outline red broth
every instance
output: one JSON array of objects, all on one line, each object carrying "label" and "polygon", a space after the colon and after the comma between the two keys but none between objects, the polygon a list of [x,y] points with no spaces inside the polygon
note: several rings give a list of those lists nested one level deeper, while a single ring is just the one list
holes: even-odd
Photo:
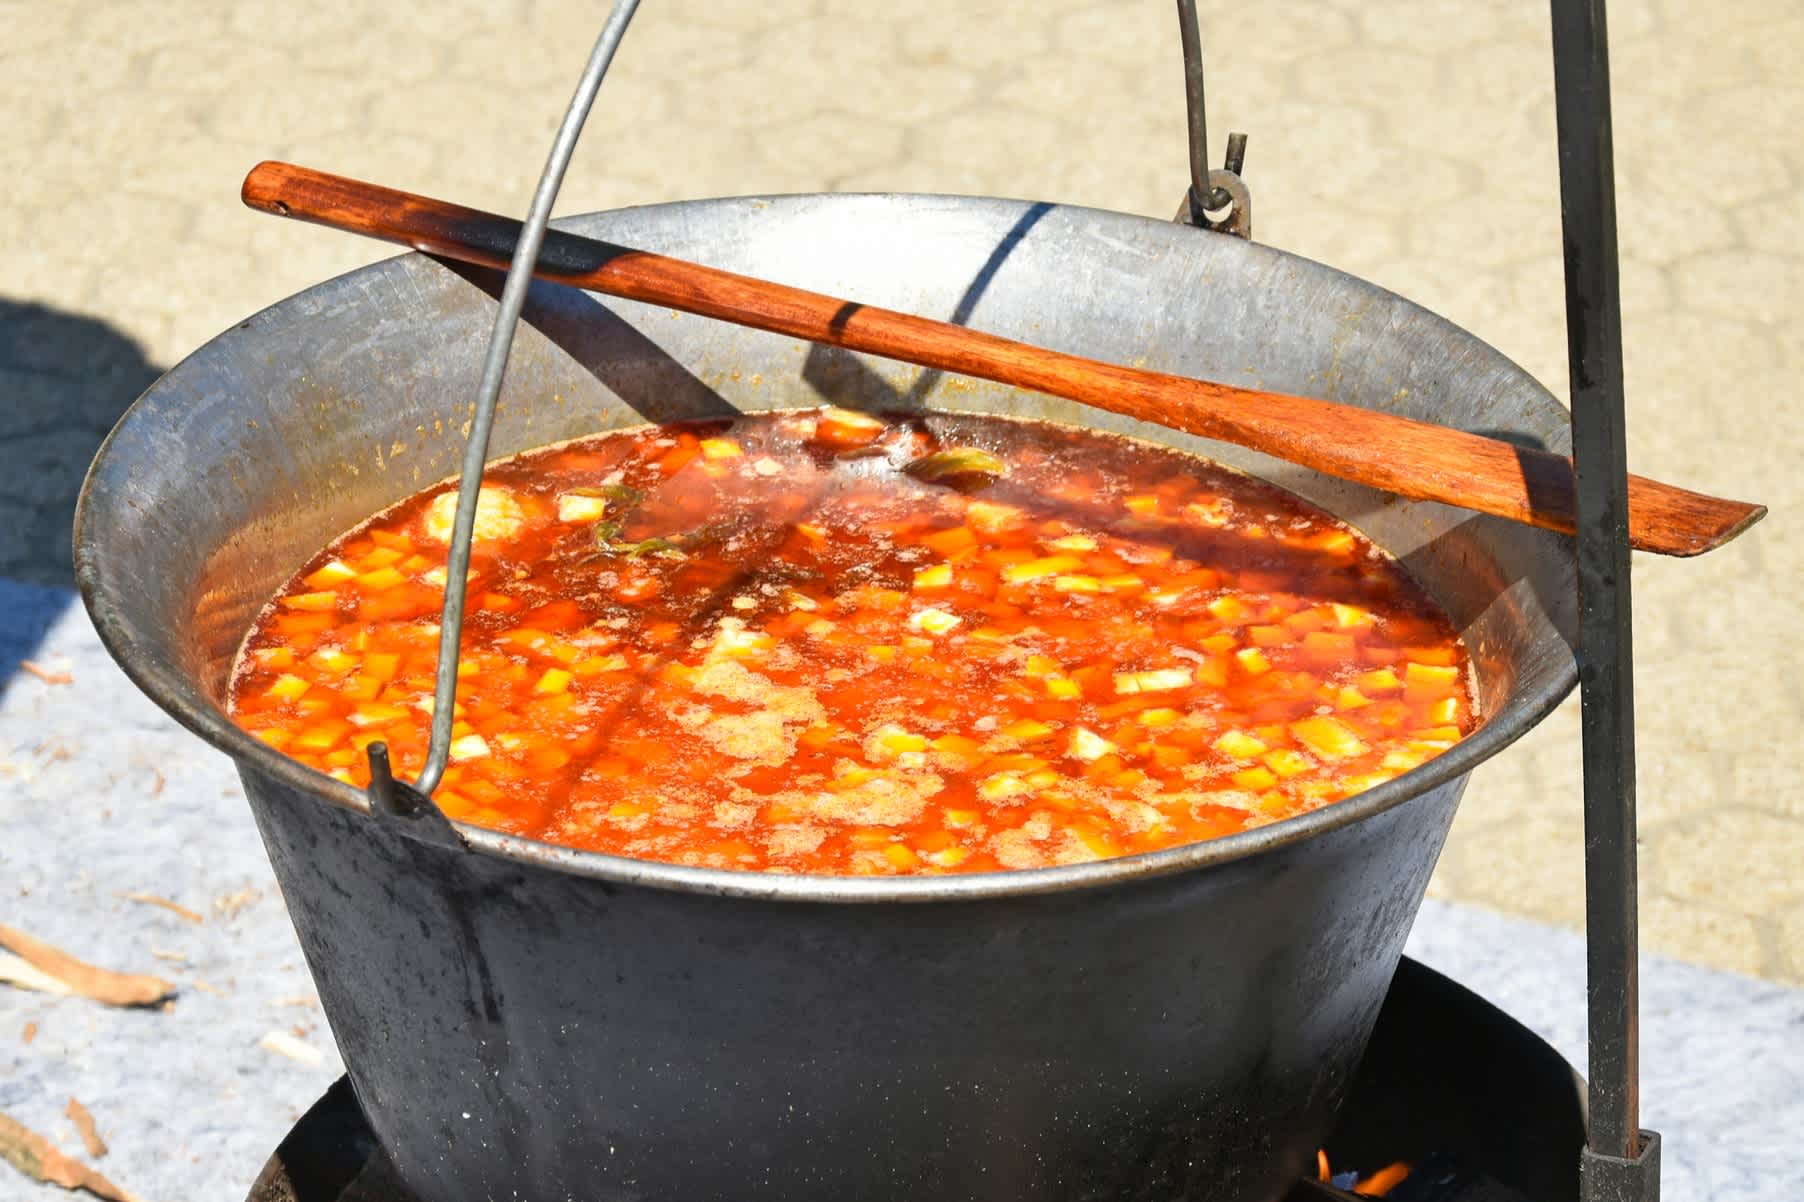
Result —
[{"label": "red broth", "polygon": [[[621,431],[522,455],[489,468],[479,512],[451,762],[435,800],[451,818],[578,848],[691,865],[816,874],[944,873],[1038,868],[1169,848],[1289,818],[1375,786],[1450,748],[1475,725],[1469,663],[1450,623],[1394,561],[1345,524],[1288,493],[1171,449],[1051,424],[972,416],[871,417],[830,409]],[[367,745],[383,739],[405,777],[424,763],[454,484],[411,497],[332,543],[282,590],[248,635],[231,688],[230,708],[240,725],[284,753],[350,784],[367,784]]]}]

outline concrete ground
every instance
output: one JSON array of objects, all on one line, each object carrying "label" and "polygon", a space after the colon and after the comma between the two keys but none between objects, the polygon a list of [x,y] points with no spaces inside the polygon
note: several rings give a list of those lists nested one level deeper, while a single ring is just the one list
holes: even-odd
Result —
[{"label": "concrete ground", "polygon": [[[0,239],[9,263],[0,290],[0,577],[67,586],[67,528],[78,477],[111,421],[159,371],[246,313],[386,251],[366,242],[251,214],[237,204],[239,179],[261,157],[283,157],[505,211],[521,212],[603,6],[556,0],[469,0],[428,6],[167,0],[151,5],[0,3]],[[1734,546],[1701,561],[1635,561],[1645,932],[1650,949],[1719,967],[1804,983],[1804,658],[1795,629],[1804,562],[1800,337],[1804,86],[1789,68],[1804,51],[1804,15],[1784,0],[1621,0],[1611,9],[1632,464],[1641,473],[1770,505],[1774,516]],[[923,190],[1024,196],[1168,216],[1185,181],[1181,78],[1171,5],[1163,0],[901,0],[880,6],[832,0],[654,0],[629,33],[564,193],[563,212],[718,194],[819,190]],[[1498,0],[1377,4],[1248,5],[1205,18],[1215,143],[1232,127],[1249,132],[1256,238],[1381,282],[1466,326],[1565,393],[1560,240],[1546,5]],[[1576,926],[1583,914],[1576,702],[1475,779],[1433,889],[1437,895]],[[12,689],[50,688],[21,674]]]}]

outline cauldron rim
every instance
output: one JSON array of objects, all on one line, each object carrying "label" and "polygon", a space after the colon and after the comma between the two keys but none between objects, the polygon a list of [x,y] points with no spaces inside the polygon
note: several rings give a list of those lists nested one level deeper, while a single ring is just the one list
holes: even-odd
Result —
[{"label": "cauldron rim", "polygon": [[[1426,763],[1375,788],[1307,813],[1252,830],[1164,850],[1053,868],[935,876],[861,877],[774,873],[692,867],[576,849],[458,822],[452,823],[468,851],[566,874],[626,885],[730,898],[809,903],[922,903],[1018,897],[1118,886],[1250,858],[1380,815],[1465,774],[1518,740],[1557,706],[1578,682],[1577,664],[1566,655],[1538,687],[1515,695],[1474,733]],[[210,745],[264,775],[342,808],[371,815],[365,792],[290,759],[240,728],[179,673],[141,653],[109,584],[109,572],[95,545],[96,479],[113,444],[164,384],[220,351],[220,345],[286,305],[348,287],[359,277],[429,257],[416,252],[375,261],[319,282],[234,323],[185,357],[135,400],[102,442],[81,489],[72,528],[77,586],[103,644],[131,681],[171,717]],[[681,200],[572,215],[553,224],[574,225],[612,214],[711,204],[766,206],[880,199],[925,205],[985,202],[1014,209],[1026,206],[1148,225],[1166,225],[1150,217],[1085,206],[958,193],[774,193]],[[1351,279],[1478,343],[1478,337],[1399,295],[1326,264],[1281,249],[1223,236],[1244,254],[1263,255]]]}]

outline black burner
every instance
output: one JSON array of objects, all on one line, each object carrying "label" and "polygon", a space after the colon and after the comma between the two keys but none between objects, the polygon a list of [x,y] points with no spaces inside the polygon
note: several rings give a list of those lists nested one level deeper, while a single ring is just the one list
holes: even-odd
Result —
[{"label": "black burner", "polygon": [[[1332,1166],[1368,1174],[1396,1160],[1407,1161],[1414,1171],[1388,1195],[1390,1202],[1577,1202],[1579,1155],[1584,1142],[1583,1084],[1563,1058],[1533,1033],[1467,989],[1406,958],[1398,969],[1358,1076],[1327,1149]],[[246,1202],[420,1202],[393,1177],[345,1078],[341,1078],[292,1130],[263,1169]],[[1317,1182],[1304,1181],[1285,1202],[1347,1202],[1356,1196]]]}]

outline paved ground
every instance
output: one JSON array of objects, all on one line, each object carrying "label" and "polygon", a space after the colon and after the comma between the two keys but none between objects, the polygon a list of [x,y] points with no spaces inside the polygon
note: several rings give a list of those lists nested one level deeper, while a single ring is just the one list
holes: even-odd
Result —
[{"label": "paved ground", "polygon": [[[380,253],[363,243],[249,214],[235,200],[241,174],[259,157],[284,157],[519,212],[603,6],[562,2],[307,5],[176,1],[149,5],[0,3],[1,237],[11,268],[0,285],[0,577],[66,584],[66,530],[75,483],[105,428],[155,372],[247,312]],[[1613,9],[1632,460],[1640,472],[1768,503],[1776,516],[1732,548],[1702,562],[1636,561],[1647,935],[1654,950],[1785,980],[1804,981],[1804,661],[1796,635],[1804,410],[1793,398],[1804,355],[1794,316],[1803,297],[1803,86],[1789,69],[1804,49],[1804,17],[1784,0],[1621,0]],[[1184,180],[1180,75],[1169,3],[785,0],[740,4],[653,0],[630,34],[564,195],[567,212],[694,195],[824,189],[933,190],[1030,196],[1166,216]],[[1247,129],[1259,238],[1377,280],[1473,329],[1564,393],[1560,253],[1545,5],[1505,0],[1378,5],[1337,2],[1244,7],[1207,22],[1215,130]],[[1475,782],[1434,888],[1438,894],[1565,923],[1581,917],[1577,709],[1569,707]]]}]

